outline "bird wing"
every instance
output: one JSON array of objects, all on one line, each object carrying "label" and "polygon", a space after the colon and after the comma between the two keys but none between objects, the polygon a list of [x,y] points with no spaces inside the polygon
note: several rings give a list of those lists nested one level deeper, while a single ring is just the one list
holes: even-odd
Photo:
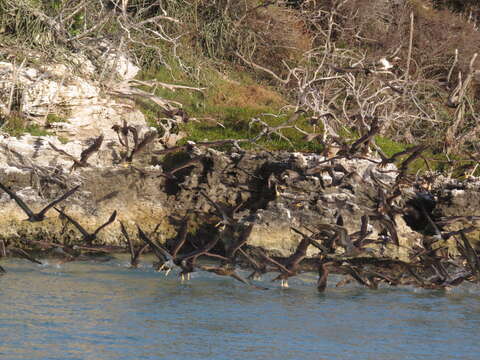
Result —
[{"label": "bird wing", "polygon": [[282,272],[284,272],[288,274],[291,273],[286,267],[275,260],[271,258],[267,255],[263,253],[261,253],[261,256],[266,260],[275,266]]},{"label": "bird wing", "polygon": [[115,221],[117,215],[117,211],[115,209],[114,211],[111,215],[109,219],[103,224],[95,230],[93,234],[96,236],[101,230],[110,224]]},{"label": "bird wing", "polygon": [[232,220],[228,215],[224,209],[223,209],[210,198],[204,191],[200,191],[200,194],[213,206],[226,222],[231,223],[232,221]]},{"label": "bird wing", "polygon": [[419,146],[413,147],[411,151],[413,153],[405,160],[404,160],[400,166],[400,170],[406,171],[410,163],[414,160],[421,155],[422,152],[426,150],[426,146],[421,145]]},{"label": "bird wing", "polygon": [[48,143],[53,150],[67,157],[74,162],[75,165],[79,166],[83,165],[77,159],[63,150],[58,148],[55,146],[50,142]]},{"label": "bird wing", "polygon": [[122,221],[120,221],[120,226],[122,234],[126,240],[127,245],[129,248],[130,253],[131,257],[131,261],[132,263],[135,257],[135,253],[133,244],[126,230]]},{"label": "bird wing", "polygon": [[17,254],[17,255],[30,261],[34,263],[42,265],[42,262],[41,262],[33,257],[25,251],[22,249],[13,247],[9,250],[12,251]]},{"label": "bird wing", "polygon": [[70,196],[80,188],[80,186],[78,185],[65,193],[60,197],[57,199],[53,201],[41,210],[38,214],[39,216],[43,216],[48,210],[64,200]]},{"label": "bird wing", "polygon": [[34,217],[34,214],[30,209],[16,194],[1,183],[0,184],[0,188],[6,192],[13,200],[15,200],[19,207],[26,213],[29,218]]},{"label": "bird wing", "polygon": [[149,245],[159,260],[163,261],[168,260],[173,260],[173,258],[168,251],[158,244],[157,244],[150,240],[140,227],[141,226],[137,225],[139,236],[143,241]]},{"label": "bird wing", "polygon": [[180,257],[181,260],[187,260],[187,259],[195,257],[195,258],[205,254],[209,252],[217,243],[219,241],[220,237],[217,233],[210,242],[209,242],[202,248],[197,249],[191,252]]},{"label": "bird wing", "polygon": [[230,257],[235,257],[235,253],[244,245],[245,245],[249,238],[254,226],[254,223],[251,223],[248,227],[244,228],[241,234],[240,233],[239,239],[235,245],[234,245],[230,251]]},{"label": "bird wing", "polygon": [[143,140],[133,149],[129,157],[128,158],[129,161],[131,161],[134,155],[144,150],[145,147],[157,137],[157,133],[154,131],[152,131],[144,136]]},{"label": "bird wing", "polygon": [[235,272],[232,273],[228,275],[235,279],[247,285],[251,286],[250,282]]},{"label": "bird wing", "polygon": [[262,268],[250,255],[246,253],[243,249],[239,248],[239,250],[238,250],[247,260],[252,265],[255,270],[261,270]]},{"label": "bird wing", "polygon": [[174,248],[172,251],[172,257],[176,258],[177,255],[185,243],[187,238],[188,232],[189,220],[188,216],[186,216],[183,221],[181,227],[179,231],[178,238]]},{"label": "bird wing", "polygon": [[83,150],[80,156],[80,163],[85,164],[89,157],[94,153],[100,149],[102,143],[104,138],[103,134],[98,137],[95,140],[92,145],[90,145],[87,149]]},{"label": "bird wing", "polygon": [[145,245],[141,247],[135,252],[133,258],[132,256],[131,262],[132,264],[136,263],[138,259],[149,246],[149,244],[145,244]]},{"label": "bird wing", "polygon": [[475,250],[472,246],[470,242],[463,232],[461,232],[460,235],[462,240],[464,244],[464,247],[466,251],[466,258],[469,265],[472,271],[477,277],[480,276],[480,260]]},{"label": "bird wing", "polygon": [[61,210],[57,208],[54,208],[54,209],[67,219],[70,222],[81,232],[84,237],[87,237],[91,235],[75,220],[69,216]]}]

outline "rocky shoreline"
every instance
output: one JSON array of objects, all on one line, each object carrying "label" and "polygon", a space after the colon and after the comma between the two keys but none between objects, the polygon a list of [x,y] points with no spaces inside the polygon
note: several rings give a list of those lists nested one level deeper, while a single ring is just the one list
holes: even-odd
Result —
[{"label": "rocky shoreline", "polygon": [[[307,238],[321,246],[307,246],[302,259],[314,259],[302,263],[301,268],[317,268],[327,261],[339,273],[352,274],[344,268],[345,264],[380,267],[385,277],[408,272],[405,264],[422,265],[422,277],[439,270],[431,264],[434,258],[447,265],[456,260],[454,268],[468,269],[469,263],[461,237],[466,237],[474,250],[478,243],[477,227],[480,214],[474,203],[479,194],[480,183],[472,179],[462,182],[432,176],[414,179],[406,185],[398,186],[399,171],[394,165],[380,166],[380,159],[373,157],[352,158],[338,156],[334,159],[315,154],[257,151],[244,151],[234,143],[220,144],[221,151],[214,148],[216,144],[189,144],[166,154],[155,141],[130,162],[115,163],[113,153],[121,153],[120,144],[106,143],[90,160],[91,166],[70,171],[72,161],[51,149],[48,138],[36,138],[36,158],[18,148],[26,142],[3,138],[2,152],[7,166],[0,168],[2,182],[32,207],[40,208],[77,184],[81,188],[61,204],[62,210],[91,232],[104,223],[113,211],[118,212],[117,221],[105,228],[91,244],[82,243],[82,236],[68,220],[51,209],[43,222],[28,222],[24,213],[4,191],[1,195],[1,240],[6,248],[10,246],[45,256],[55,247],[77,254],[127,250],[120,223],[130,235],[137,233],[137,225],[147,232],[157,244],[164,244],[171,249],[179,237],[182,219],[189,216],[187,252],[207,245],[212,238],[220,239],[211,251],[222,257],[236,243],[245,229],[250,228],[244,243],[245,252],[265,264],[271,259],[286,261],[297,253],[299,244]],[[133,245],[142,243],[141,238],[131,235]],[[234,263],[249,264],[242,256]],[[463,278],[475,277],[475,268]],[[108,156],[112,164],[106,167]]]}]

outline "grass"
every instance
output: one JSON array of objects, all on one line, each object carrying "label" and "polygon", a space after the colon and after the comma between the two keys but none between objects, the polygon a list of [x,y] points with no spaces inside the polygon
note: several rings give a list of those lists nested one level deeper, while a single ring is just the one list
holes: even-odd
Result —
[{"label": "grass", "polygon": [[[207,87],[204,92],[181,90],[174,91],[162,88],[156,90],[156,95],[171,100],[180,102],[191,118],[197,119],[180,126],[178,130],[182,130],[189,135],[181,143],[191,140],[197,142],[227,139],[251,139],[258,135],[262,128],[258,124],[248,126],[252,118],[260,118],[271,126],[279,125],[286,121],[293,111],[292,106],[288,111],[288,101],[278,92],[272,88],[257,82],[245,72],[232,72],[223,76],[213,67],[204,72],[204,78],[200,81],[195,82],[188,78],[184,72],[172,65],[170,69],[163,67],[159,70],[153,69],[141,72],[140,79],[155,79],[162,82],[180,84],[195,87]],[[289,142],[275,134],[260,139],[257,144],[245,143],[241,144],[245,149],[257,149],[296,151],[320,153],[324,147],[318,142],[305,142],[303,134],[293,129],[283,129],[282,134],[288,138]],[[165,116],[159,107],[147,102],[139,102],[139,107],[146,117],[148,124],[162,131],[158,124],[158,120]],[[388,157],[403,150],[412,145],[403,144],[378,135],[375,139],[377,144]],[[426,158],[438,160],[428,162],[431,170],[445,170],[445,164],[446,158],[444,154],[435,154],[428,149],[424,154]],[[310,132],[315,131],[308,122],[308,114],[297,119],[296,125],[305,131]],[[417,159],[411,165],[411,173],[428,170],[425,160]],[[283,114],[280,116],[270,116],[264,114]],[[355,133],[348,134],[349,139]],[[347,136],[346,132],[342,135]]]},{"label": "grass", "polygon": [[45,136],[51,134],[41,126],[37,124],[33,124],[29,122],[29,120],[17,114],[12,114],[4,120],[2,130],[9,134],[11,136],[18,138],[27,133],[33,136]]},{"label": "grass", "polygon": [[[254,138],[262,129],[257,125],[250,127],[249,123],[254,118],[259,118],[273,126],[283,123],[292,113],[294,109],[287,110],[288,101],[278,92],[272,88],[257,82],[246,73],[234,72],[224,75],[212,67],[205,69],[202,80],[195,82],[186,77],[184,72],[172,65],[169,71],[165,66],[158,70],[152,69],[140,73],[140,79],[153,79],[167,83],[173,83],[195,87],[205,87],[204,92],[184,90],[173,91],[168,89],[162,88],[156,90],[156,95],[169,100],[180,102],[185,110],[192,119],[186,124],[181,125],[181,129],[189,135],[184,141],[190,140],[198,142],[226,139],[243,139]],[[286,129],[281,132],[289,138],[292,144],[274,134],[267,138],[260,139],[258,145],[269,150],[292,150],[312,152],[321,150],[322,146],[318,143],[302,141],[303,135],[294,129]],[[145,116],[149,125],[163,131],[158,125],[158,120],[165,116],[161,110],[149,102],[140,101],[136,102]],[[301,117],[296,124],[306,131],[312,131],[311,127],[307,122],[307,117]],[[282,114],[277,117],[264,114]],[[255,146],[251,144],[245,146],[251,148]]]}]

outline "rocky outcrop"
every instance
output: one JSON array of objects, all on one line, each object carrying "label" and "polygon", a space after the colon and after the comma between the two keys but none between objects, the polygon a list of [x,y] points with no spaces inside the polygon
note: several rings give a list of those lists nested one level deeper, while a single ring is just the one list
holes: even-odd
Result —
[{"label": "rocky outcrop", "polygon": [[115,124],[121,123],[124,119],[134,126],[146,127],[145,118],[140,111],[136,110],[132,101],[109,95],[106,81],[98,82],[98,77],[105,72],[110,76],[110,88],[127,82],[135,77],[139,70],[125,55],[120,54],[106,53],[102,62],[103,68],[99,69],[88,59],[78,54],[72,55],[67,62],[46,64],[42,62],[36,62],[34,57],[29,64],[16,64],[12,62],[0,62],[0,114],[7,114],[12,111],[16,111],[28,117],[31,122],[43,126],[47,124],[47,118],[49,114],[56,114],[57,122],[53,121],[48,122],[48,126],[53,134],[71,140],[82,141],[97,136],[102,132],[107,139],[113,139],[116,135],[110,128]]},{"label": "rocky outcrop", "polygon": [[[368,244],[352,253],[344,246],[337,246],[335,250],[348,256],[386,256],[407,260],[409,253],[431,233],[424,211],[434,220],[450,216],[479,215],[480,185],[476,182],[459,182],[439,178],[430,192],[418,192],[412,187],[402,187],[401,193],[393,197],[394,214],[386,219],[381,214],[382,196],[394,196],[388,192],[398,175],[394,164],[380,169],[376,160],[339,158],[328,162],[322,155],[295,153],[246,152],[235,146],[223,152],[201,145],[190,144],[165,156],[164,145],[173,146],[177,139],[155,140],[130,162],[125,162],[127,150],[111,126],[127,122],[140,138],[151,130],[140,112],[135,109],[132,101],[108,95],[126,86],[139,70],[125,57],[106,53],[103,63],[117,70],[111,74],[111,91],[106,91],[94,79],[100,70],[87,60],[80,57],[71,59],[76,71],[65,64],[14,67],[11,63],[0,63],[0,111],[9,111],[9,93],[21,93],[21,110],[40,124],[51,113],[64,113],[64,122],[51,123],[52,135],[40,136],[25,135],[19,139],[0,135],[0,181],[11,188],[34,209],[40,208],[73,186],[80,185],[80,190],[60,206],[90,231],[99,226],[116,210],[121,221],[134,233],[136,223],[151,231],[159,224],[158,239],[163,242],[176,234],[175,219],[190,212],[195,214],[190,231],[193,237],[211,237],[221,230],[224,246],[238,234],[238,227],[254,223],[247,245],[253,248],[260,247],[277,256],[288,256],[293,252],[302,237],[295,229],[309,235],[324,231],[326,226],[339,226],[351,235],[361,231],[363,217],[368,216]],[[11,242],[25,239],[75,241],[80,238],[79,233],[53,210],[48,213],[47,219],[40,223],[26,222],[24,213],[5,192],[0,192],[0,238]],[[70,158],[53,149],[58,148],[79,159],[82,152],[100,133],[105,137],[102,146],[88,162],[88,166],[74,169]],[[113,244],[122,242],[117,222],[105,229],[98,241]],[[467,219],[446,224],[445,230],[457,230],[476,221]],[[232,223],[220,230],[222,224],[226,225],[217,207],[229,214]],[[455,242],[452,238],[447,244],[451,252],[455,252]],[[319,251],[310,246],[308,255],[313,256]],[[60,141],[58,136],[67,137],[69,141]],[[427,206],[422,203],[428,198],[431,204]],[[398,237],[398,245],[394,245],[394,237]],[[390,227],[394,223],[395,235]]]}]

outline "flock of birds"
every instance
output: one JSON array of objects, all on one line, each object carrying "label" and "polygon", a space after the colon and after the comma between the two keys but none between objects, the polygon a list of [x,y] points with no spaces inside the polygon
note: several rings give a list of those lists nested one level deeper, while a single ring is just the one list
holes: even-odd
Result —
[{"label": "flock of birds", "polygon": [[[57,205],[74,194],[81,187],[75,186],[47,205],[40,212],[35,212],[13,191],[0,182],[0,188],[10,196],[27,216],[29,222],[41,222],[49,210],[54,209],[65,222],[73,225],[83,237],[74,246],[53,242],[23,240],[22,248],[0,239],[0,256],[15,255],[36,263],[42,263],[32,254],[39,249],[51,250],[65,262],[85,259],[86,254],[99,253],[110,253],[127,249],[130,254],[130,266],[135,269],[139,264],[142,256],[149,248],[156,258],[154,268],[167,274],[173,270],[177,271],[182,282],[190,280],[190,274],[195,271],[204,271],[232,278],[256,289],[268,289],[258,282],[265,273],[272,272],[280,273],[271,281],[280,281],[282,287],[288,287],[288,279],[306,270],[318,269],[317,288],[319,292],[325,291],[329,274],[333,272],[345,275],[337,287],[353,281],[373,289],[384,283],[391,285],[410,285],[433,289],[445,289],[467,281],[480,282],[480,258],[466,235],[476,227],[465,228],[457,231],[446,232],[441,229],[447,223],[462,220],[461,217],[444,218],[435,222],[422,204],[415,210],[427,223],[430,234],[423,236],[423,244],[410,255],[410,262],[384,257],[366,256],[365,245],[374,243],[381,246],[388,242],[400,247],[394,216],[403,211],[395,204],[395,200],[402,195],[402,188],[412,182],[407,170],[413,161],[421,155],[426,147],[416,146],[388,157],[377,148],[381,161],[365,157],[365,150],[375,145],[373,138],[380,128],[375,120],[367,133],[351,144],[347,144],[339,139],[332,139],[340,150],[322,162],[333,164],[339,158],[362,158],[374,162],[380,168],[397,161],[403,156],[407,156],[399,165],[395,182],[389,186],[370,174],[377,187],[376,208],[373,214],[361,216],[361,227],[358,232],[350,234],[344,226],[342,217],[338,216],[336,224],[323,224],[307,235],[298,229],[292,228],[302,238],[292,255],[286,258],[271,257],[259,248],[250,248],[247,243],[254,226],[254,221],[244,222],[234,219],[235,209],[227,211],[223,205],[215,202],[203,191],[198,192],[211,206],[220,220],[210,239],[199,244],[188,232],[194,213],[190,212],[177,224],[177,235],[163,245],[152,239],[159,226],[149,235],[137,224],[136,241],[120,220],[120,228],[126,247],[102,246],[96,240],[100,231],[115,222],[118,213],[114,211],[108,220],[92,232],[86,231],[84,227]],[[126,148],[124,159],[128,162],[156,137],[148,133],[140,140],[135,128],[125,124],[114,128],[118,135],[120,143]],[[87,160],[102,144],[104,136],[100,136],[76,158],[51,144],[52,149],[73,160],[72,169],[88,166]],[[373,220],[378,221],[385,227],[387,235],[382,241],[369,239],[369,224]],[[435,246],[448,238],[455,238],[460,256],[452,258],[443,246]],[[194,158],[165,174],[168,178],[175,177],[174,173],[199,160]],[[307,250],[312,246],[318,249],[318,256],[307,259]],[[239,266],[253,270],[248,277],[244,277],[237,271]],[[236,236],[226,244],[222,236],[225,231]],[[204,263],[201,258],[216,259],[215,265]],[[133,138],[133,144],[129,145],[129,136]],[[335,250],[343,248],[342,255]],[[479,220],[476,216],[467,220]]]}]

